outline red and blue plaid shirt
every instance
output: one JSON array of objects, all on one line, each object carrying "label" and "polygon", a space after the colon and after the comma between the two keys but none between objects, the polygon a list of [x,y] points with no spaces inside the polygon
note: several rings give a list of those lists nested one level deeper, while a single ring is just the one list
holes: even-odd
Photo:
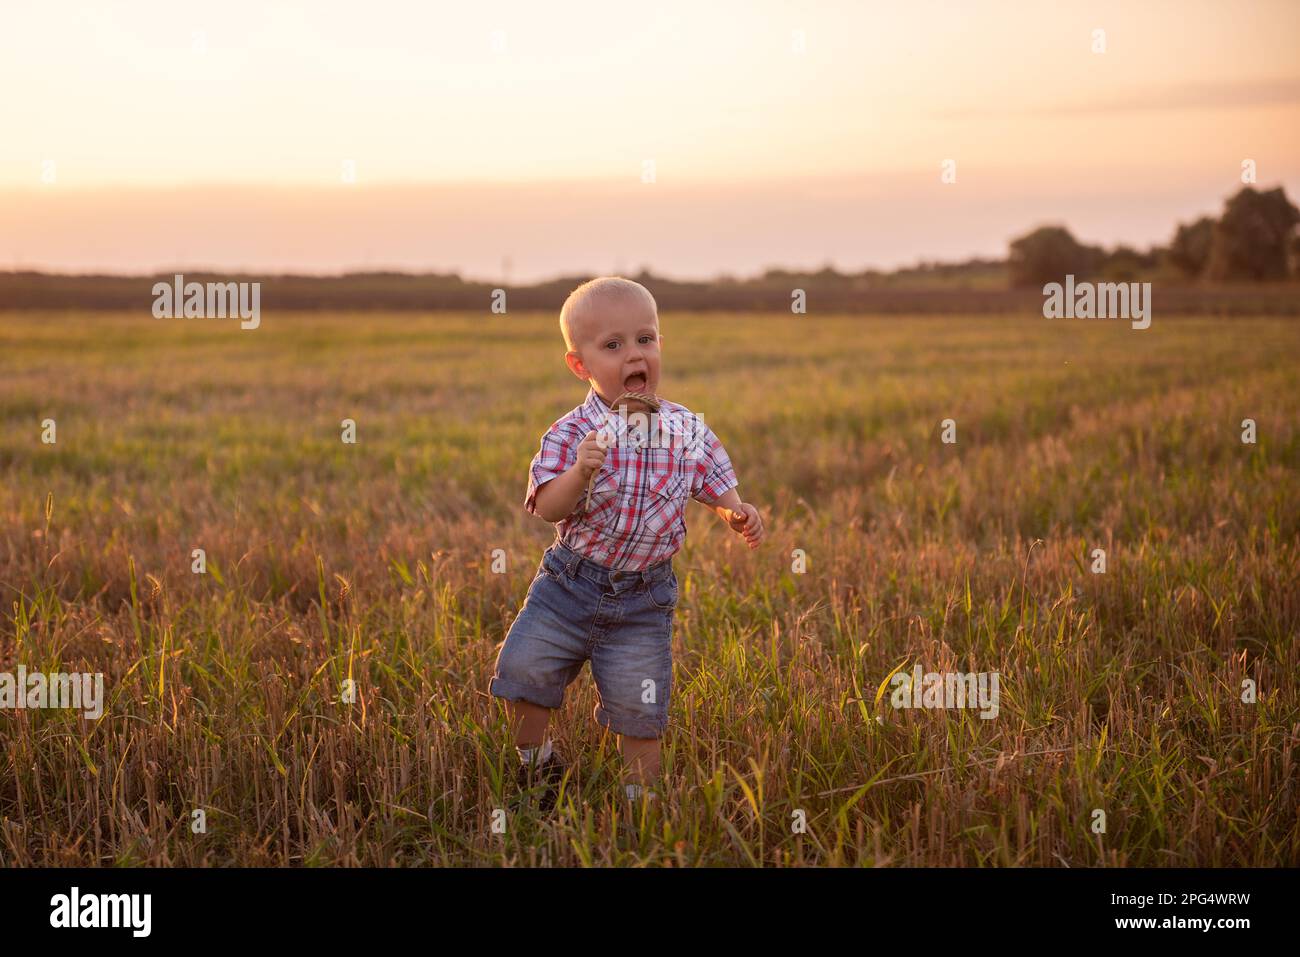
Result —
[{"label": "red and blue plaid shirt", "polygon": [[537,488],[574,466],[579,444],[588,433],[604,428],[612,440],[600,471],[593,478],[589,511],[585,511],[586,488],[571,514],[556,524],[560,542],[605,567],[638,571],[671,557],[680,549],[686,535],[685,512],[688,497],[713,502],[739,483],[726,451],[702,418],[679,404],[662,399],[659,414],[619,416],[591,388],[584,403],[554,422],[544,436],[532,461],[524,508],[534,515]]}]

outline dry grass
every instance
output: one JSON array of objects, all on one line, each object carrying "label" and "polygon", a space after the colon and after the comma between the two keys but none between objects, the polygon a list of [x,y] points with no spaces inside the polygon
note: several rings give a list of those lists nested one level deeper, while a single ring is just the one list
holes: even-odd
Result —
[{"label": "dry grass", "polygon": [[[527,465],[547,424],[582,400],[583,388],[562,366],[553,316],[267,316],[255,332],[219,323],[103,315],[6,314],[0,327],[0,668],[104,671],[109,707],[96,723],[58,711],[0,711],[0,862],[31,864],[588,864],[1225,865],[1299,863],[1300,593],[1298,325],[1280,320],[1169,320],[1139,333],[1118,322],[668,315],[663,394],[701,413],[729,448],[745,498],[762,508],[769,539],[755,553],[702,507],[691,508],[689,543],[676,560],[681,587],[665,800],[627,835],[618,834],[617,752],[589,719],[595,696],[586,673],[570,690],[557,745],[577,766],[577,786],[553,818],[512,812],[505,835],[491,833],[491,810],[511,806],[514,759],[497,705],[484,694],[493,659],[552,529],[522,511]],[[1001,673],[1001,713],[988,722],[967,711],[892,711],[876,690],[896,666]],[[1239,422],[1257,419],[1259,444],[1242,445]],[[957,420],[957,445],[939,442],[940,419]],[[44,417],[57,419],[57,446],[38,441]],[[191,574],[191,548],[206,549],[208,575]],[[190,833],[191,809],[207,809],[208,833]],[[1089,573],[1094,547],[1108,550],[1107,574]],[[356,419],[358,444],[340,442],[341,419]],[[807,552],[807,574],[791,573],[792,549]],[[1258,682],[1258,703],[1240,701],[1245,677]],[[1089,831],[1092,809],[1106,811],[1107,833]],[[491,572],[496,548],[508,556],[507,574]],[[339,691],[350,676],[359,694],[350,706]],[[794,811],[804,811],[808,833],[792,834]]]}]

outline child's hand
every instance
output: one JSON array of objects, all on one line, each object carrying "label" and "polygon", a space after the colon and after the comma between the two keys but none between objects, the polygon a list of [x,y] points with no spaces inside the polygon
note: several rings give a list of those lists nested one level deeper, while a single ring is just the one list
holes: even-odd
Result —
[{"label": "child's hand", "polygon": [[576,463],[579,469],[581,477],[585,481],[602,468],[607,452],[607,441],[600,431],[592,431],[583,438],[578,447]]},{"label": "child's hand", "polygon": [[762,521],[758,511],[753,505],[741,502],[737,509],[729,509],[726,518],[731,528],[744,536],[751,549],[757,548],[764,536],[764,530]]}]

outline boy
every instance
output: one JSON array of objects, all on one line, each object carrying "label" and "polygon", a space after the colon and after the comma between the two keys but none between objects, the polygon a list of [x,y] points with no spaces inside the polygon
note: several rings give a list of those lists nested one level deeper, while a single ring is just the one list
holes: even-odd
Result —
[{"label": "boy", "polygon": [[[631,782],[625,786],[629,799],[638,798],[660,775],[660,738],[666,726],[671,682],[671,638],[678,585],[671,559],[685,538],[685,503],[690,496],[710,507],[755,549],[764,537],[763,523],[756,507],[741,501],[729,456],[709,427],[683,406],[662,399],[657,417],[644,416],[645,403],[626,400],[627,419],[611,406],[626,392],[656,393],[662,366],[656,301],[641,284],[619,277],[600,277],[577,287],[563,304],[560,319],[569,370],[590,386],[585,402],[552,424],[531,464],[524,509],[557,525],[557,539],[547,550],[521,610],[501,647],[489,691],[505,701],[521,763],[521,785],[539,779],[556,784],[564,771],[545,733],[551,709],[561,706],[565,689],[589,657],[598,693],[595,721],[615,732]],[[553,787],[543,805],[554,804]]]}]

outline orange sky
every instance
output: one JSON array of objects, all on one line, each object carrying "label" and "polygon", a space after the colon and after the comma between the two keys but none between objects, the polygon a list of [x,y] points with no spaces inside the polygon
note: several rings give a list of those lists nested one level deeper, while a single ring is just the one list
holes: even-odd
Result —
[{"label": "orange sky", "polygon": [[[140,1],[127,4],[42,2],[7,10],[0,50],[0,267],[125,271],[194,266],[323,272],[351,268],[453,269],[486,278],[525,280],[554,274],[650,268],[679,277],[751,272],[775,264],[849,269],[1003,253],[1008,239],[1043,221],[1063,221],[1088,242],[1146,244],[1167,239],[1176,220],[1216,211],[1239,184],[1241,160],[1256,160],[1260,186],[1283,185],[1300,201],[1300,2],[1121,2],[534,4],[258,3],[170,4]],[[939,181],[944,159],[956,160],[957,182]],[[1105,30],[1105,53],[1090,49],[1097,28]]]}]

